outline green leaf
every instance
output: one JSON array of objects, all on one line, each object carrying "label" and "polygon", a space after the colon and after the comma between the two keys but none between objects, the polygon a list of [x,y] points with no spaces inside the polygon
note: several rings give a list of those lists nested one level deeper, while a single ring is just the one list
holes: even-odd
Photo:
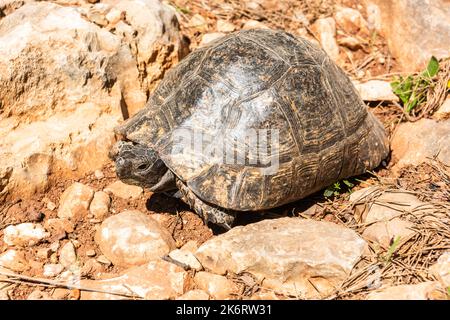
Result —
[{"label": "green leaf", "polygon": [[432,56],[425,71],[421,74],[425,77],[429,77],[429,78],[433,77],[438,73],[439,69],[439,63],[436,57]]},{"label": "green leaf", "polygon": [[324,196],[327,197],[331,197],[333,194],[333,190],[327,189],[324,191]]},{"label": "green leaf", "polygon": [[350,188],[354,187],[354,184],[350,182],[347,180],[343,180],[343,183],[349,187]]},{"label": "green leaf", "polygon": [[392,256],[396,250],[398,246],[400,243],[401,237],[399,236],[397,236],[394,240],[390,246],[386,255],[385,260],[387,262],[389,262]]},{"label": "green leaf", "polygon": [[407,112],[409,112],[417,106],[419,100],[417,98],[413,98],[412,101],[408,102],[406,109]]}]

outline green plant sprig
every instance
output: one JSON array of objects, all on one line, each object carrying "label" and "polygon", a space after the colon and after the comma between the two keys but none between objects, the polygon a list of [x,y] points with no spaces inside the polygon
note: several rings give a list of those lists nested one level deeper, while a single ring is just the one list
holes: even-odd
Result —
[{"label": "green plant sprig", "polygon": [[400,99],[403,104],[405,112],[410,113],[415,108],[426,101],[428,89],[433,85],[433,77],[436,76],[439,70],[439,63],[436,57],[432,56],[426,69],[422,72],[416,75],[410,75],[406,77],[399,76],[394,78],[391,84],[393,91]]}]

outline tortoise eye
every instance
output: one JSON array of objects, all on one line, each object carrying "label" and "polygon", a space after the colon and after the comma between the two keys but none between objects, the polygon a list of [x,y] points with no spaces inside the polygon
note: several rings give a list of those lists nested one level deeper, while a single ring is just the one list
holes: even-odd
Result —
[{"label": "tortoise eye", "polygon": [[137,168],[137,169],[141,171],[142,171],[146,170],[149,166],[149,164],[145,163],[140,164]]}]

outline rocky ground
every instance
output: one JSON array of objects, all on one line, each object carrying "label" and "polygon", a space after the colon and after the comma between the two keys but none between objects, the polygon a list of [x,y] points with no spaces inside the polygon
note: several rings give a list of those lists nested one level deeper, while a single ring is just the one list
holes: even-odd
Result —
[{"label": "rocky ground", "polygon": [[[94,1],[66,0],[54,1],[0,0],[0,299],[448,299],[450,294],[450,103],[448,96],[450,65],[448,59],[450,6],[444,0],[422,1],[345,0],[285,1],[258,0],[196,1],[175,0],[162,3],[157,0]],[[322,47],[350,77],[373,113],[383,122],[391,140],[391,156],[376,170],[333,186],[305,199],[260,215],[239,216],[237,226],[227,232],[206,226],[183,202],[119,182],[107,154],[115,138],[112,128],[141,108],[165,72],[193,50],[227,33],[248,28],[283,29],[308,39]],[[416,75],[426,67],[432,54],[439,59],[440,70],[427,85],[427,99],[410,111],[393,91],[389,83],[400,75]]]}]

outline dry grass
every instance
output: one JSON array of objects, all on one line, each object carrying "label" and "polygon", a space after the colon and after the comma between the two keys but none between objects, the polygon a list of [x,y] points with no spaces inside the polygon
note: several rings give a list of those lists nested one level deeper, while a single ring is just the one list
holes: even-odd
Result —
[{"label": "dry grass", "polygon": [[394,192],[400,188],[408,190],[415,194],[421,200],[426,201],[425,205],[409,210],[402,210],[400,217],[404,220],[410,221],[413,225],[412,230],[416,232],[408,238],[392,239],[390,248],[383,248],[376,244],[368,241],[370,253],[364,256],[352,273],[328,299],[353,299],[357,296],[364,296],[381,284],[386,285],[414,284],[430,280],[436,280],[429,271],[429,267],[434,264],[441,254],[450,249],[450,168],[437,160],[430,159],[430,161],[419,166],[404,168],[394,184],[392,179],[380,179],[380,186],[374,189],[370,194],[341,210],[334,212],[338,219],[348,227],[362,234],[368,225],[359,222],[358,217],[353,215],[352,219],[347,218],[354,212],[353,207],[358,204],[368,205],[372,203],[376,203],[392,208],[393,203],[381,202],[378,197],[385,192]]}]

